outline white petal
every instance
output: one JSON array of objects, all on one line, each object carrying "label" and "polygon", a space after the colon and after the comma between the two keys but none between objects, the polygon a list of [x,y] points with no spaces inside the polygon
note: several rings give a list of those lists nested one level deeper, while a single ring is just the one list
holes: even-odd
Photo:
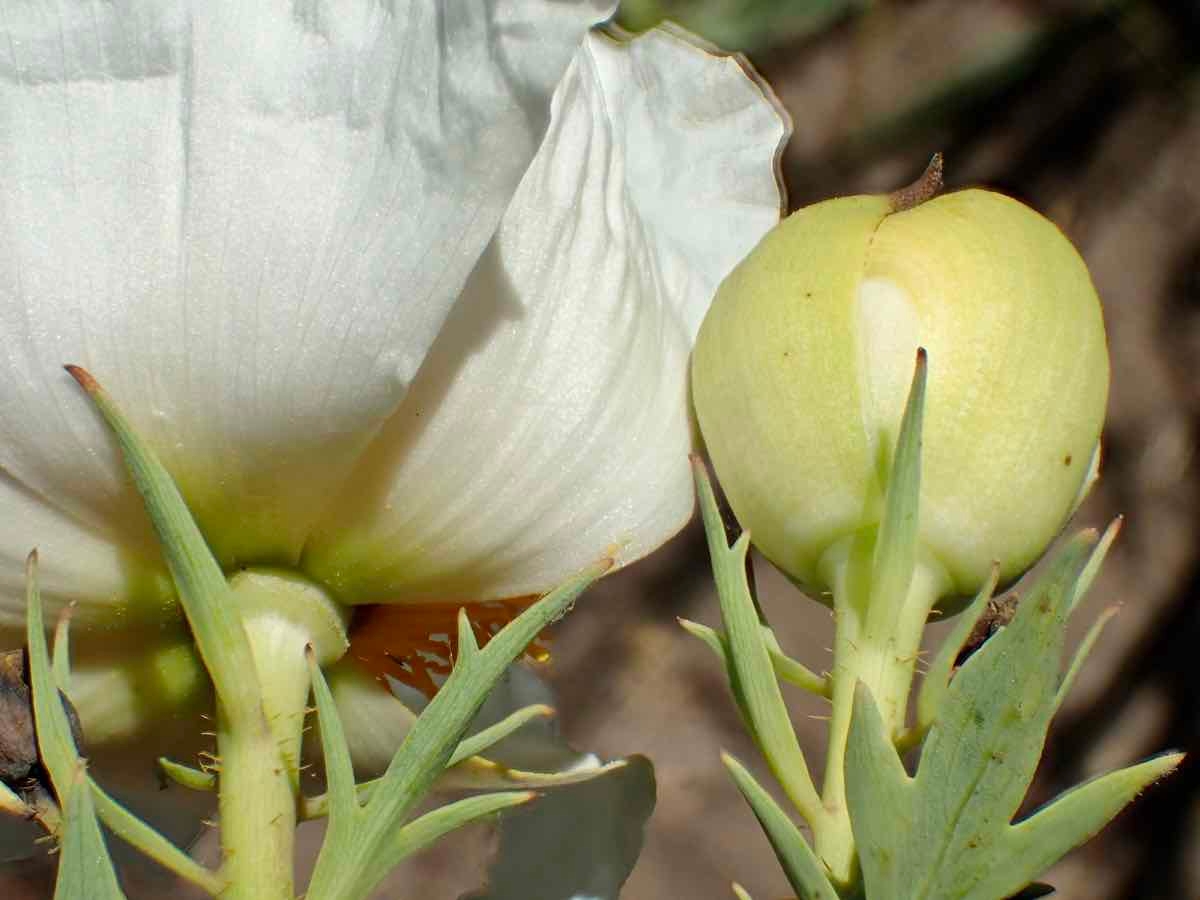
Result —
[{"label": "white petal", "polygon": [[0,648],[22,646],[25,640],[24,572],[26,555],[36,547],[39,552],[39,583],[47,622],[55,622],[59,611],[72,602],[78,607],[73,618],[73,632],[87,641],[94,632],[106,642],[111,641],[110,630],[142,627],[156,630],[182,621],[169,576],[148,533],[143,541],[135,541],[104,525],[91,527],[57,509],[0,471]]},{"label": "white petal", "polygon": [[[91,531],[144,540],[145,521],[98,418],[60,367],[70,361],[89,368],[166,459],[224,562],[295,560],[311,521],[382,421],[395,409],[533,155],[548,120],[548,98],[587,26],[608,13],[608,4],[521,0],[407,0],[385,5],[367,0],[118,2],[7,5],[0,16],[0,466],[15,481]],[[23,547],[48,540],[30,533]]]},{"label": "white petal", "polygon": [[788,127],[769,98],[735,58],[711,55],[672,33],[658,31],[626,44],[590,35],[555,96],[550,133],[401,408],[387,425],[328,522],[305,552],[304,567],[339,587],[349,601],[506,597],[542,592],[612,548],[625,563],[653,550],[687,522],[694,503],[687,457],[693,445],[687,403],[687,361],[693,335],[719,281],[778,219],[782,208],[774,160]]}]

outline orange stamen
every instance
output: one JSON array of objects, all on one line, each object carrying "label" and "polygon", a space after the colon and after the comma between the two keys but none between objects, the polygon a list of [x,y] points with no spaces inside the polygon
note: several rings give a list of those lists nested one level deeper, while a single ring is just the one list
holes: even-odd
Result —
[{"label": "orange stamen", "polygon": [[[362,607],[357,611],[350,637],[350,655],[358,660],[378,678],[388,675],[430,697],[436,693],[441,680],[448,676],[458,651],[457,620],[459,608],[465,609],[478,644],[482,647],[506,625],[540,598],[538,594],[484,603],[461,603],[385,604]],[[538,662],[545,662],[550,657],[547,636],[543,633],[526,648],[525,655]]]}]

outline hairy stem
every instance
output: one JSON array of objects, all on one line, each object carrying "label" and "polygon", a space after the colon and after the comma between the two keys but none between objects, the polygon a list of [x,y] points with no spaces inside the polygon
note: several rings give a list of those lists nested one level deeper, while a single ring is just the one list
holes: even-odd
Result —
[{"label": "hairy stem", "polygon": [[874,536],[869,534],[850,539],[831,559],[836,625],[833,669],[830,675],[832,707],[822,800],[830,819],[815,837],[816,850],[839,882],[848,885],[856,879],[855,847],[846,799],[845,756],[856,684],[862,683],[869,689],[879,709],[888,738],[894,741],[904,729],[914,672],[924,628],[933,605],[944,592],[947,582],[937,566],[917,560],[903,598],[877,598],[872,581],[875,545]]}]

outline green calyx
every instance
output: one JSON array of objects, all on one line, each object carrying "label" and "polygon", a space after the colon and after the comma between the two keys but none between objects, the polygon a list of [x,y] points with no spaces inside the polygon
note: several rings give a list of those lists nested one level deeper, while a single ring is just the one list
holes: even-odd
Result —
[{"label": "green calyx", "polygon": [[779,225],[723,283],[700,331],[693,361],[693,398],[706,445],[733,509],[763,553],[802,585],[829,589],[818,563],[834,543],[880,522],[886,483],[917,346],[929,349],[929,396],[923,455],[921,546],[949,574],[951,594],[973,595],[999,558],[1003,580],[1017,576],[1041,554],[1077,503],[1095,456],[1107,396],[1108,358],[1099,303],[1082,260],[1056,227],[1033,211],[998,193],[970,190],[941,196],[897,213],[887,196],[847,197],[804,208]]}]

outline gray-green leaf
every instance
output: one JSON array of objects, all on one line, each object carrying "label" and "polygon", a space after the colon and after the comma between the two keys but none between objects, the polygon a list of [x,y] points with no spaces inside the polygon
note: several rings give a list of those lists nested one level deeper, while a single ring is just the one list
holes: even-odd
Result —
[{"label": "gray-green leaf", "polygon": [[1138,793],[1178,764],[1179,755],[1160,757],[1089,782],[1015,825],[1011,824],[1034,775],[1059,691],[1064,626],[1096,539],[1093,533],[1071,541],[1027,594],[1011,624],[987,641],[954,676],[926,741],[915,777],[910,778],[880,727],[879,714],[868,691],[861,687],[856,696],[847,757],[847,794],[867,895],[873,900],[997,900],[1018,894],[1061,855],[1089,838]]}]

